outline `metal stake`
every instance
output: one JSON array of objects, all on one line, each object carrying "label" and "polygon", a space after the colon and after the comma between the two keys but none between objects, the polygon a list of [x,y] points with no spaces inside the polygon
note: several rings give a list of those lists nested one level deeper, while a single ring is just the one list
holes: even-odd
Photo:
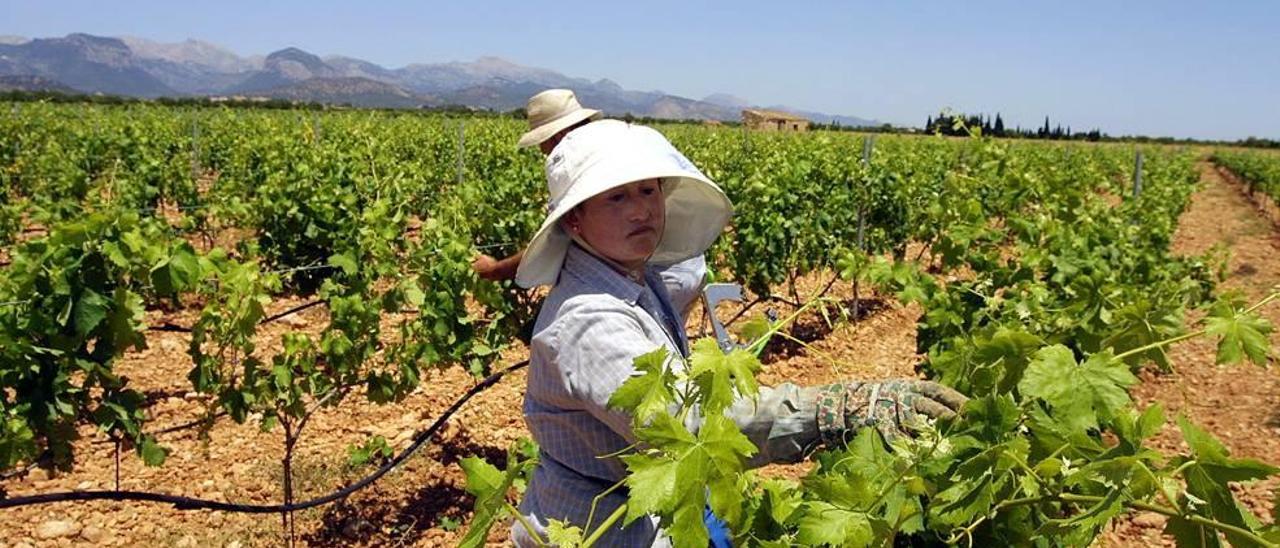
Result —
[{"label": "metal stake", "polygon": [[1136,199],[1140,196],[1142,188],[1142,181],[1143,159],[1142,151],[1138,150],[1136,153],[1133,189],[1133,198]]}]

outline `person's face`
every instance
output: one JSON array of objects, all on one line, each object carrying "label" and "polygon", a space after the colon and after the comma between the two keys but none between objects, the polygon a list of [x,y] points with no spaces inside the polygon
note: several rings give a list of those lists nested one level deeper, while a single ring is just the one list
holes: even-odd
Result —
[{"label": "person's face", "polygon": [[581,123],[562,129],[547,140],[542,142],[538,143],[538,150],[543,151],[543,156],[551,155],[553,150],[556,150],[556,147],[567,134],[577,128]]},{"label": "person's face", "polygon": [[538,145],[541,152],[545,155],[549,155],[563,138],[572,131],[590,122],[592,120],[584,120],[558,132]]},{"label": "person's face", "polygon": [[566,130],[556,134],[550,138],[542,142],[538,145],[541,152],[545,155],[549,155],[554,148],[567,132]]},{"label": "person's face", "polygon": [[665,229],[665,203],[660,181],[656,179],[648,179],[619,186],[590,198],[565,216],[564,229],[580,236],[600,254],[628,268],[640,268],[656,249]]}]

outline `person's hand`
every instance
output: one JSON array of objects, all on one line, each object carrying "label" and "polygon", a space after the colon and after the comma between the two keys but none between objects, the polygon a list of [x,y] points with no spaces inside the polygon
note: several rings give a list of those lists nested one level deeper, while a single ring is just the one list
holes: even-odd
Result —
[{"label": "person's hand", "polygon": [[910,434],[928,418],[933,419],[953,417],[967,400],[965,396],[950,388],[934,382],[911,379],[894,379],[877,382],[855,382],[829,385],[822,390],[818,404],[818,416],[819,430],[828,444],[846,440],[862,428],[871,427],[877,428],[887,440],[903,434]]},{"label": "person's hand", "polygon": [[501,279],[499,270],[500,264],[498,260],[486,254],[478,254],[471,264],[474,271],[483,279],[490,281],[500,281]]},{"label": "person's hand", "polygon": [[514,279],[524,252],[522,250],[511,256],[500,260],[484,254],[478,254],[471,264],[473,269],[483,279],[496,282]]}]

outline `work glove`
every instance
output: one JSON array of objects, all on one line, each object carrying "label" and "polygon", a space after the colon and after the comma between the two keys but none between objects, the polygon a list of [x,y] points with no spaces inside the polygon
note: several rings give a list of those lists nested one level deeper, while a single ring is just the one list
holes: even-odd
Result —
[{"label": "work glove", "polygon": [[887,441],[903,434],[909,435],[925,423],[925,418],[934,419],[954,416],[967,400],[965,396],[950,388],[934,382],[911,379],[894,379],[877,382],[856,382],[828,385],[821,390],[817,407],[819,432],[826,446],[835,447],[845,444],[862,428],[875,427]]}]

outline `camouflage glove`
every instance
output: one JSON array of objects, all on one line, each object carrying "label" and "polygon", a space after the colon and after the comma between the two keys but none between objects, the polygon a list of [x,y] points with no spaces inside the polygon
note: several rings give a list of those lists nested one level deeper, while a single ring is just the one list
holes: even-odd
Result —
[{"label": "camouflage glove", "polygon": [[823,443],[833,447],[845,444],[863,427],[876,427],[888,441],[901,434],[911,434],[913,427],[924,423],[924,418],[954,417],[968,398],[950,388],[934,382],[911,379],[894,379],[878,382],[857,382],[829,385],[823,388],[819,397],[817,421]]}]

